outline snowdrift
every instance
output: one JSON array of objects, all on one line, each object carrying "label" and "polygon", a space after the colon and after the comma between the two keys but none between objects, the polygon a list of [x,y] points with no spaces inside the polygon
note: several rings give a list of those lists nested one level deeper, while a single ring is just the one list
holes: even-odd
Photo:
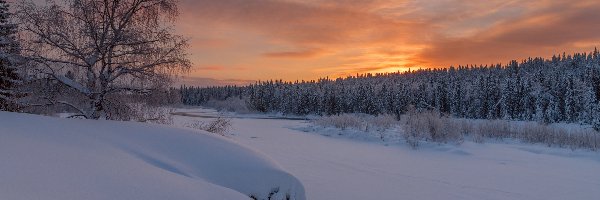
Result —
[{"label": "snowdrift", "polygon": [[275,163],[258,152],[220,137],[196,131],[141,123],[65,119],[23,114],[0,112],[0,198],[13,200],[26,199],[66,200],[73,199],[102,200],[128,199],[158,200],[171,199],[205,199],[209,200],[226,199],[247,199],[251,196],[260,199],[305,199],[304,188],[298,180],[282,169]]}]

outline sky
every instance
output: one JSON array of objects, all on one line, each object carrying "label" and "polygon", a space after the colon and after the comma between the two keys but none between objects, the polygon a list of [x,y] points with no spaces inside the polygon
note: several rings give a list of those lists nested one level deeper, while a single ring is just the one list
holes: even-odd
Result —
[{"label": "sky", "polygon": [[335,78],[362,73],[401,71],[411,69],[477,64],[505,63],[511,60],[542,56],[547,57],[564,52],[590,52],[600,43],[600,1],[502,0],[473,1],[467,0],[247,0],[180,0],[180,17],[176,24],[176,31],[190,39],[190,55],[195,67],[188,77],[218,80],[264,80],[275,79],[292,80],[325,77]]},{"label": "sky", "polygon": [[487,0],[483,1],[461,0],[179,0],[179,16],[173,27],[177,33],[189,39],[189,57],[193,63],[193,70],[178,81],[190,85],[214,85],[251,83],[257,80],[308,80],[326,77],[334,78],[363,73],[394,72],[412,69],[502,63],[534,57],[550,57],[555,54],[593,51],[600,42],[600,0],[571,1],[567,0]]}]

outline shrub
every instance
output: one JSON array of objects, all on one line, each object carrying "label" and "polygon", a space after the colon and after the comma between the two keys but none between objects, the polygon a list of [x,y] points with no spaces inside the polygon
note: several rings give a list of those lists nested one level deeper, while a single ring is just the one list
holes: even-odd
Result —
[{"label": "shrub", "polygon": [[429,111],[417,112],[414,108],[410,108],[406,116],[405,114],[405,130],[404,135],[407,142],[411,147],[416,148],[419,144],[419,140],[429,141],[439,143],[448,143],[450,142],[458,144],[462,143],[463,139],[463,133],[467,130],[460,130],[463,128],[462,124],[436,111]]},{"label": "shrub", "polygon": [[594,150],[598,150],[600,146],[600,134],[592,129],[580,126],[572,127],[567,127],[570,125],[545,124],[534,122],[509,121],[503,120],[471,120],[459,119],[464,122],[472,125],[463,124],[461,130],[464,133],[469,133],[473,141],[479,143],[483,143],[485,138],[500,139],[510,138],[519,140],[523,142],[544,144],[557,147],[574,149],[583,148]]},{"label": "shrub", "polygon": [[352,129],[364,132],[364,134],[377,134],[377,137],[383,141],[385,141],[388,134],[389,134],[388,130],[397,126],[398,122],[394,116],[385,114],[376,116],[369,115],[363,114],[342,114],[338,115],[325,116],[314,120],[313,119],[312,123],[318,126],[325,127],[332,127],[343,130]]},{"label": "shrub", "polygon": [[359,130],[363,127],[364,121],[362,118],[357,115],[349,114],[342,114],[338,115],[334,115],[322,117],[318,119],[313,121],[313,123],[319,126],[326,127],[333,127],[345,130],[349,128],[354,128]]},{"label": "shrub", "polygon": [[544,144],[551,146],[574,149],[581,148],[596,150],[600,149],[600,133],[589,127],[570,125],[546,124],[531,122],[500,120],[478,120],[453,118],[433,110],[426,110],[419,112],[413,107],[409,107],[407,113],[401,117],[401,122],[396,121],[394,116],[388,115],[373,116],[361,114],[344,114],[328,116],[313,120],[314,124],[324,127],[334,127],[342,130],[351,129],[368,132],[376,132],[381,139],[385,140],[386,134],[390,134],[388,130],[402,123],[398,136],[403,137],[408,145],[416,149],[424,141],[443,144],[448,143],[461,144],[467,135],[473,142],[482,143],[487,139],[501,140],[506,139],[516,139],[523,142]]},{"label": "shrub", "polygon": [[378,131],[384,131],[393,127],[399,123],[393,115],[386,114],[382,114],[384,115],[379,115],[370,119],[368,123],[373,125]]},{"label": "shrub", "polygon": [[115,116],[107,116],[108,120],[109,119],[124,121],[131,121],[146,122],[162,124],[173,124],[173,119],[171,113],[176,109],[167,107],[154,106],[144,103],[130,103],[119,107],[118,108],[108,113],[118,114]]},{"label": "shrub", "polygon": [[187,127],[202,130],[213,133],[223,136],[231,129],[232,124],[230,119],[222,118],[218,118],[214,120],[207,123],[207,122],[198,121],[194,121],[191,123],[184,125]]},{"label": "shrub", "polygon": [[483,120],[485,121],[481,121],[481,123],[477,123],[474,130],[472,131],[477,135],[481,135],[482,137],[489,138],[493,138],[500,139],[505,138],[510,136],[511,130],[510,132],[510,127],[508,122],[503,120]]},{"label": "shrub", "polygon": [[485,140],[483,135],[479,134],[473,134],[472,137],[472,141],[476,143],[484,143]]},{"label": "shrub", "polygon": [[574,149],[581,148],[585,148],[593,150],[598,150],[600,142],[600,134],[592,129],[580,128],[568,128],[561,126],[552,126],[534,123],[525,123],[522,125],[522,131],[514,137],[526,142],[547,144],[549,146],[555,146]]},{"label": "shrub", "polygon": [[[398,122],[394,116],[389,114],[385,114],[383,115],[379,115],[375,117],[374,117],[367,121],[367,127],[373,127],[376,131],[380,139],[383,141],[385,140],[385,131],[390,129],[398,124]],[[366,127],[364,131],[368,131]]]}]

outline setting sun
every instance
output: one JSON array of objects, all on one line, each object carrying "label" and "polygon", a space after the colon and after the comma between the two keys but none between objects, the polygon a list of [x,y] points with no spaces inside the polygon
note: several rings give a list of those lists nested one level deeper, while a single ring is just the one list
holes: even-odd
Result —
[{"label": "setting sun", "polygon": [[369,1],[335,1],[313,0],[309,1],[289,0],[258,0],[254,1],[240,0],[183,0],[176,28],[182,34],[190,38],[190,54],[195,68],[187,78],[207,78],[215,80],[246,80],[250,82],[257,80],[280,79],[288,80],[315,79],[322,77],[340,77],[362,73],[378,73],[400,71],[410,69],[447,67],[451,66],[505,63],[511,60],[542,56],[547,57],[557,54],[590,51],[600,40],[598,33],[600,3],[596,1],[509,1],[497,0],[478,3],[460,0],[440,1],[383,0]]}]

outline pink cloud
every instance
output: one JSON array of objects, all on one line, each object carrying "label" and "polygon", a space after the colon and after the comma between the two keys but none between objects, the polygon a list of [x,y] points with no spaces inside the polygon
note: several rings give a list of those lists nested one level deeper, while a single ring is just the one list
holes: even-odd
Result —
[{"label": "pink cloud", "polygon": [[[256,68],[245,73],[237,73],[231,68],[224,69],[218,76],[249,77],[257,79],[307,79],[327,76],[332,74],[376,71],[398,68],[393,66],[417,68],[422,67],[442,67],[461,64],[488,64],[534,56],[548,56],[553,53],[591,50],[595,42],[600,41],[600,13],[600,3],[596,1],[510,0],[494,0],[478,2],[463,0],[425,0],[419,1],[399,0],[246,0],[182,0],[181,19],[186,24],[182,31],[192,33],[194,38],[218,38],[224,41],[217,41],[193,39],[192,47],[198,54],[198,65],[217,65],[226,66],[243,65]],[[310,73],[289,73],[289,66],[304,68]],[[293,64],[286,59],[294,59]]]}]

